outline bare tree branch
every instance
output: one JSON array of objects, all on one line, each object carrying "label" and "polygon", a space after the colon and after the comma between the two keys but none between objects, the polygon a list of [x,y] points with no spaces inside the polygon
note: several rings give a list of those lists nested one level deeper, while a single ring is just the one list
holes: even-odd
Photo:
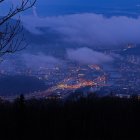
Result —
[{"label": "bare tree branch", "polygon": [[[20,18],[15,22],[13,24],[10,19],[19,13],[29,9],[30,8],[35,4],[36,0],[21,0],[20,4],[14,8],[13,6],[10,8],[8,13],[4,17],[0,18],[0,57],[8,53],[13,53],[17,51],[19,51],[23,49],[27,46],[27,44],[25,40],[24,34],[21,34],[22,30],[23,32],[23,27],[22,29]],[[4,0],[0,0],[0,3],[6,1]]]},{"label": "bare tree branch", "polygon": [[[19,5],[15,8],[12,7],[14,6],[11,7],[7,15],[0,19],[0,25],[4,24],[6,21],[19,13],[23,12],[23,11],[27,10],[33,6],[35,4],[36,0],[30,1],[32,0],[21,0],[21,4]],[[0,0],[0,2],[3,2],[5,0]]]}]

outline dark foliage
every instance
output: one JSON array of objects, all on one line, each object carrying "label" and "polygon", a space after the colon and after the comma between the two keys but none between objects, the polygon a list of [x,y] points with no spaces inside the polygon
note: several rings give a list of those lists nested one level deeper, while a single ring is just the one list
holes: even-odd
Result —
[{"label": "dark foliage", "polygon": [[63,102],[59,101],[37,100],[33,99],[29,101],[25,101],[24,97],[22,94],[19,99],[18,99],[13,103],[5,102],[1,101],[0,106],[0,134],[2,140],[6,139],[13,140],[11,139],[25,140],[29,139],[48,140],[63,140],[61,139],[70,140],[106,140],[104,139],[113,140],[117,140],[130,138],[134,140],[138,138],[139,134],[140,110],[140,103],[138,100],[134,99],[129,100],[125,99],[116,99],[107,97],[98,99],[99,98],[85,99],[81,99],[77,101],[73,101]]}]

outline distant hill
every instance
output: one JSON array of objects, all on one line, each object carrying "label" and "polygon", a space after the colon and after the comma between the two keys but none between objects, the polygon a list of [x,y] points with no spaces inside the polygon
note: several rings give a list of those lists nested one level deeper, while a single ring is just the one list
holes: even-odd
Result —
[{"label": "distant hill", "polygon": [[121,53],[123,55],[136,55],[140,56],[140,46],[133,48],[131,48],[126,50]]},{"label": "distant hill", "polygon": [[0,77],[0,96],[5,96],[19,94],[27,94],[31,92],[42,90],[46,89],[46,87],[44,81],[38,79],[34,77],[24,76],[2,76],[4,77]]}]

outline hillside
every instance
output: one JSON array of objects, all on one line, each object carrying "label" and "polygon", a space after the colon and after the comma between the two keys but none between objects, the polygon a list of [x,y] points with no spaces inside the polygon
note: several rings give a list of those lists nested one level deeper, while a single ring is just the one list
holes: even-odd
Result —
[{"label": "hillside", "polygon": [[40,100],[35,100],[25,101],[23,97],[20,98],[13,103],[0,103],[0,131],[2,140],[12,139],[16,140],[17,139],[23,140],[27,139],[38,139],[57,140],[61,140],[65,139],[70,140],[107,140],[105,139],[113,140],[117,140],[126,139],[130,138],[135,139],[139,138],[139,134],[138,131],[140,127],[139,125],[140,121],[140,115],[139,111],[140,107],[140,102],[136,100],[114,99],[107,98],[101,99],[82,99],[76,102],[68,102],[66,103],[54,101]]}]

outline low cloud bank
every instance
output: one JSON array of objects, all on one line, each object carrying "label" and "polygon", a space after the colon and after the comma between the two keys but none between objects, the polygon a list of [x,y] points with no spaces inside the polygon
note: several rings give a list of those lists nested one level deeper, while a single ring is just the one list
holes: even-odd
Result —
[{"label": "low cloud bank", "polygon": [[64,62],[58,58],[56,58],[52,56],[48,56],[44,54],[40,53],[39,54],[35,54],[23,53],[25,54],[16,55],[4,58],[5,59],[1,62],[0,67],[0,72],[4,73],[6,72],[12,74],[13,74],[13,75],[18,73],[18,70],[24,71],[22,70],[29,69],[34,71],[38,71],[42,68],[52,68],[56,66],[56,65],[60,65]]},{"label": "low cloud bank", "polygon": [[73,43],[76,44],[89,46],[94,48],[96,46],[105,46],[107,47],[112,46],[117,46],[126,44],[131,43],[135,43],[139,44],[140,42],[140,38],[139,40],[140,34],[140,17],[138,18],[133,18],[122,16],[115,16],[108,18],[101,15],[96,14],[92,13],[85,13],[83,14],[76,14],[60,16],[48,17],[41,18],[37,16],[23,16],[22,19],[24,27],[34,34],[43,34],[43,32],[38,28],[47,28],[51,29],[54,33],[60,34],[61,38],[61,42],[62,41],[69,43]]},{"label": "low cloud bank", "polygon": [[27,68],[38,69],[42,67],[44,68],[47,67],[52,67],[61,63],[61,59],[60,61],[59,59],[52,56],[47,56],[43,54],[40,54],[42,53],[36,55],[32,54],[23,54],[21,60],[22,58],[23,62]]},{"label": "low cloud bank", "polygon": [[108,63],[113,61],[113,58],[111,56],[104,54],[103,53],[94,51],[88,48],[80,48],[75,50],[73,49],[67,50],[67,54],[68,58],[69,59],[73,61],[75,61],[79,63],[86,64],[99,64]]},{"label": "low cloud bank", "polygon": [[1,63],[0,68],[0,72],[9,73],[13,75],[14,75],[21,71],[19,70],[24,71],[25,69],[29,69],[37,72],[38,71],[43,68],[55,68],[53,67],[58,66],[63,67],[66,63],[67,65],[67,61],[75,62],[81,64],[87,64],[85,65],[92,64],[105,64],[113,62],[114,58],[113,56],[107,55],[103,53],[95,51],[91,49],[84,47],[85,48],[71,49],[67,49],[66,55],[65,59],[62,60],[62,59],[52,56],[46,55],[42,53],[36,54],[32,54],[28,53],[20,54],[8,57],[4,59]]}]

